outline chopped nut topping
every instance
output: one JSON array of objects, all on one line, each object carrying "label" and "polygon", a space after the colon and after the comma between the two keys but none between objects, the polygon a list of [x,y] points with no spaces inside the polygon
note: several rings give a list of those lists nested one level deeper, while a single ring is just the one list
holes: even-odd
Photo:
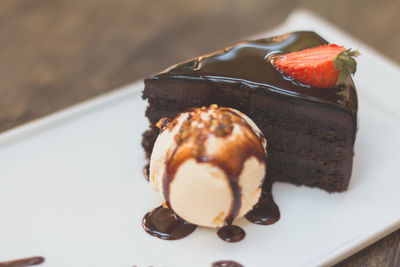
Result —
[{"label": "chopped nut topping", "polygon": [[165,117],[164,117],[160,119],[156,124],[157,127],[161,130],[165,128],[169,123],[169,119]]},{"label": "chopped nut topping", "polygon": [[[200,108],[193,108],[187,111],[189,117],[183,122],[174,138],[176,143],[179,145],[185,142],[190,142],[196,144],[193,150],[191,151],[192,155],[197,157],[201,156],[205,149],[204,147],[204,143],[208,136],[211,134],[221,138],[229,136],[232,132],[235,124],[244,126],[248,123],[229,109],[221,107],[221,108],[214,104],[209,107],[210,108],[204,106]],[[176,125],[178,119],[175,119],[169,123],[168,127],[172,127]],[[158,124],[162,123],[161,120]]]}]

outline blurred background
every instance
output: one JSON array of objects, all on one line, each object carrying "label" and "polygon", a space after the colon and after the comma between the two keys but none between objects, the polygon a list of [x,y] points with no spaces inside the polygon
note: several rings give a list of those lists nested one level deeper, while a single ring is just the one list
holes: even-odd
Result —
[{"label": "blurred background", "polygon": [[[296,8],[308,9],[379,51],[392,60],[400,64],[400,0],[360,0],[356,1],[344,0],[205,0],[201,1],[165,0],[0,0],[0,132],[129,83],[161,70],[175,63],[207,52],[279,25]],[[365,266],[400,266],[400,232],[398,231],[383,240],[345,261],[342,265]]]}]

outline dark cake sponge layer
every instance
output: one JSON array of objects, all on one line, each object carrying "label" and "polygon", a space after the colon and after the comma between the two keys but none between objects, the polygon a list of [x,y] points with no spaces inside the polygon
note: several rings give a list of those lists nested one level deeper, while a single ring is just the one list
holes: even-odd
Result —
[{"label": "dark cake sponge layer", "polygon": [[[314,131],[299,133],[296,129],[296,123],[293,123],[294,127],[290,130],[286,129],[281,129],[269,122],[264,124],[265,128],[259,127],[268,137],[268,149],[269,153],[268,172],[268,177],[271,179],[290,182],[296,184],[302,184],[320,187],[321,182],[325,176],[324,189],[328,191],[342,191],[347,188],[348,180],[341,180],[335,177],[342,177],[349,176],[345,172],[352,169],[347,166],[346,159],[352,151],[348,149],[351,138],[345,138],[344,129],[339,128],[334,132],[331,127],[325,128],[326,136],[318,136],[324,133],[324,129],[319,129],[319,131]],[[146,140],[155,140],[158,134],[158,128],[153,128],[153,131],[148,131]],[[164,116],[166,115],[162,109],[158,110],[154,108],[155,113]],[[179,111],[175,113],[168,113],[168,117],[172,118],[176,116]],[[169,101],[163,105],[158,105],[155,107],[166,106],[172,106]],[[257,113],[261,118],[265,117],[261,111]],[[147,145],[152,146],[154,141],[149,141]],[[342,133],[336,136],[332,133],[339,133],[340,130]],[[310,125],[308,129],[314,129]],[[308,179],[301,179],[306,176]],[[297,122],[296,117],[293,121]],[[151,151],[150,147],[147,151]]]}]

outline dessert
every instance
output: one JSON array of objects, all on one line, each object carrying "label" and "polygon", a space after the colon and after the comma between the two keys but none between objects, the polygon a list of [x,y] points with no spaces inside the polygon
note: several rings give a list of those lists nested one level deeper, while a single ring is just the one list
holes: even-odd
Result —
[{"label": "dessert", "polygon": [[[244,239],[245,231],[232,223],[235,218],[244,215],[251,222],[258,224],[272,224],[280,218],[279,210],[272,198],[271,187],[273,181],[281,181],[321,188],[329,192],[343,191],[347,189],[352,170],[353,150],[357,127],[357,94],[350,75],[355,73],[357,51],[350,51],[341,46],[329,44],[314,32],[296,32],[280,36],[238,43],[224,49],[175,65],[156,75],[146,79],[143,96],[149,103],[146,114],[150,122],[150,129],[143,134],[143,145],[150,160],[150,183],[161,192],[165,202],[165,207],[160,207],[148,213],[143,220],[144,229],[151,234],[166,239],[180,238],[192,232],[197,225],[219,227],[218,234],[224,241],[235,242]],[[263,134],[268,141],[268,163],[266,157]],[[252,175],[247,175],[246,165],[249,161],[252,166]],[[244,126],[236,135],[234,129],[237,122]],[[237,142],[235,136],[248,136],[246,141]],[[210,109],[194,107],[212,105]],[[157,126],[163,130],[158,138]],[[244,134],[243,128],[254,135]],[[265,165],[268,171],[263,180]],[[218,110],[216,105],[227,106]],[[181,114],[187,107],[192,109]],[[215,142],[215,138],[220,138],[221,142]],[[262,183],[261,194],[259,188]]]},{"label": "dessert", "polygon": [[[149,159],[158,133],[156,124],[163,116],[172,119],[187,108],[206,106],[215,104],[236,109],[250,117],[262,131],[268,142],[267,181],[281,181],[321,188],[329,192],[343,191],[347,189],[352,170],[353,150],[357,127],[357,94],[350,75],[342,83],[323,88],[302,84],[284,73],[269,59],[279,55],[328,44],[325,40],[313,32],[295,32],[280,36],[252,41],[241,42],[215,52],[173,66],[158,74],[145,79],[145,88],[143,92],[143,98],[148,100],[149,104],[146,114],[150,122],[150,128],[143,136],[143,145]],[[267,193],[270,184],[265,183],[264,187]]]},{"label": "dessert", "polygon": [[257,127],[247,116],[240,112],[230,108],[219,107],[214,104],[210,107],[194,108],[180,114],[170,122],[162,118],[157,125],[161,131],[155,143],[151,157],[149,181],[153,188],[160,192],[165,204],[179,216],[187,222],[201,226],[212,227],[222,227],[225,223],[232,224],[233,220],[248,213],[258,201],[261,194],[261,187],[264,180],[266,164],[266,140]]}]

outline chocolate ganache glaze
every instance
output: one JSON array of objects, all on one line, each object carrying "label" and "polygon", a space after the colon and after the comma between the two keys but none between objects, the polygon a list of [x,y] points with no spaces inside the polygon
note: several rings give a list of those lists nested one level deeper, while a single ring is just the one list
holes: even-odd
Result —
[{"label": "chocolate ganache glaze", "polygon": [[[289,78],[281,74],[268,60],[271,55],[284,53],[288,53],[326,44],[325,40],[315,33],[302,31],[303,32],[295,32],[271,38],[240,42],[210,54],[193,59],[173,66],[154,76],[145,79],[146,85],[158,80],[164,82],[169,79],[178,79],[204,83],[202,88],[197,87],[196,91],[201,90],[205,92],[194,92],[187,88],[181,88],[182,92],[176,92],[192,100],[199,97],[206,99],[211,103],[216,103],[223,107],[218,91],[211,88],[219,85],[223,91],[224,84],[231,86],[236,86],[236,90],[241,91],[245,88],[251,89],[255,94],[242,95],[238,92],[231,91],[232,97],[237,96],[237,104],[246,115],[246,109],[251,106],[251,102],[256,101],[256,95],[271,94],[277,97],[284,96],[291,96],[291,98],[285,97],[285,101],[291,101],[306,105],[321,105],[347,112],[353,115],[357,113],[357,99],[352,79],[348,78],[343,85],[325,89],[312,87],[295,83]],[[163,92],[155,90],[144,90],[144,97],[153,97],[149,94],[155,94],[167,98],[174,98],[174,90],[168,90]]]}]

